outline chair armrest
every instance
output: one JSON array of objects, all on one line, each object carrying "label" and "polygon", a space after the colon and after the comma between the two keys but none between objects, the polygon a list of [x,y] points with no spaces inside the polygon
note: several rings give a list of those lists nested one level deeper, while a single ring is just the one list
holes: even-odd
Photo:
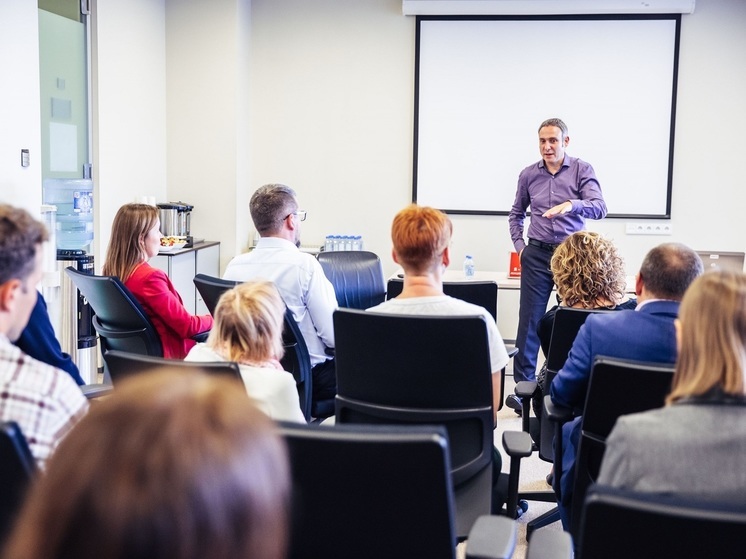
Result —
[{"label": "chair armrest", "polygon": [[81,391],[86,398],[90,400],[102,397],[111,394],[113,387],[111,384],[88,384],[80,387]]},{"label": "chair armrest", "polygon": [[510,458],[510,468],[508,478],[508,488],[506,506],[506,514],[508,518],[512,519],[516,518],[518,498],[518,489],[520,473],[520,462],[522,458],[530,456],[533,448],[533,442],[529,434],[523,431],[504,431],[502,438],[503,447]]},{"label": "chair armrest", "polygon": [[515,347],[506,347],[507,353],[509,358],[514,358],[519,352],[519,348]]},{"label": "chair armrest", "polygon": [[550,420],[562,424],[572,420],[575,416],[573,409],[553,403],[549,394],[544,397],[544,408],[545,416]]},{"label": "chair armrest", "polygon": [[207,331],[198,333],[191,337],[191,339],[199,343],[205,343],[209,335],[210,331],[209,330]]},{"label": "chair armrest", "polygon": [[504,516],[491,516],[485,515],[479,517],[470,530],[466,546],[466,559],[508,559],[512,556],[516,542],[516,522]]},{"label": "chair armrest", "polygon": [[503,447],[508,455],[512,458],[514,457],[523,458],[530,456],[532,451],[533,442],[529,434],[523,431],[503,431],[502,441]]},{"label": "chair armrest", "polygon": [[515,387],[514,392],[518,397],[522,399],[531,398],[537,390],[538,386],[537,381],[519,381]]},{"label": "chair armrest", "polygon": [[547,530],[538,530],[533,532],[528,546],[526,559],[572,559],[573,555],[573,548],[572,539],[569,533],[563,531]]}]

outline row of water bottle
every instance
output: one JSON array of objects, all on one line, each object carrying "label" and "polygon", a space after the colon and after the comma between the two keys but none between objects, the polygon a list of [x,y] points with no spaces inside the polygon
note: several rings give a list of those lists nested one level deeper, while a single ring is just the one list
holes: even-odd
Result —
[{"label": "row of water bottle", "polygon": [[357,251],[364,250],[363,240],[361,235],[327,235],[325,239],[324,250],[325,252],[336,251]]}]

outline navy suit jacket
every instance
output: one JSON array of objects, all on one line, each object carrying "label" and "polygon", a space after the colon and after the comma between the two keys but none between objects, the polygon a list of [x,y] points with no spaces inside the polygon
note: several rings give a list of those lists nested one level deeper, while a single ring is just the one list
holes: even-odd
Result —
[{"label": "navy suit jacket", "polygon": [[[592,366],[596,356],[602,356],[658,363],[675,363],[677,352],[674,324],[679,308],[679,302],[655,300],[647,303],[637,310],[625,310],[617,312],[592,314],[579,330],[565,364],[553,381],[550,390],[552,401],[556,404],[576,409],[582,414]],[[569,504],[572,493],[575,458],[580,432],[580,416],[563,427],[563,466],[560,481],[563,504]]]},{"label": "navy suit jacket", "polygon": [[15,343],[24,353],[38,360],[63,370],[67,372],[79,386],[85,384],[76,365],[68,354],[63,352],[56,336],[48,314],[46,302],[40,292],[37,297],[37,301],[31,314],[27,325]]}]

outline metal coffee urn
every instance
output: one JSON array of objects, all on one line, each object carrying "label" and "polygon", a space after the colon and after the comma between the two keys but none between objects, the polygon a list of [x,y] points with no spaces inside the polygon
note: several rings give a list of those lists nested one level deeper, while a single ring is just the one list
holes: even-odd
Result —
[{"label": "metal coffee urn", "polygon": [[62,350],[72,356],[74,361],[77,365],[82,379],[88,384],[98,382],[97,337],[92,323],[93,313],[91,306],[78,290],[64,271],[69,265],[81,272],[92,275],[94,271],[94,256],[87,253],[83,250],[69,250],[57,250],[58,268],[61,272],[61,328],[60,339]]}]

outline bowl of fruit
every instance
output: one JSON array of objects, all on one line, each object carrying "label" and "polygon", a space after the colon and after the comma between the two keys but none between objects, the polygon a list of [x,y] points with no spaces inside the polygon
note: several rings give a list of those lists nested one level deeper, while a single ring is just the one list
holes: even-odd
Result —
[{"label": "bowl of fruit", "polygon": [[182,236],[165,236],[161,238],[159,252],[164,253],[174,252],[183,248],[184,248],[187,243],[186,237]]}]

